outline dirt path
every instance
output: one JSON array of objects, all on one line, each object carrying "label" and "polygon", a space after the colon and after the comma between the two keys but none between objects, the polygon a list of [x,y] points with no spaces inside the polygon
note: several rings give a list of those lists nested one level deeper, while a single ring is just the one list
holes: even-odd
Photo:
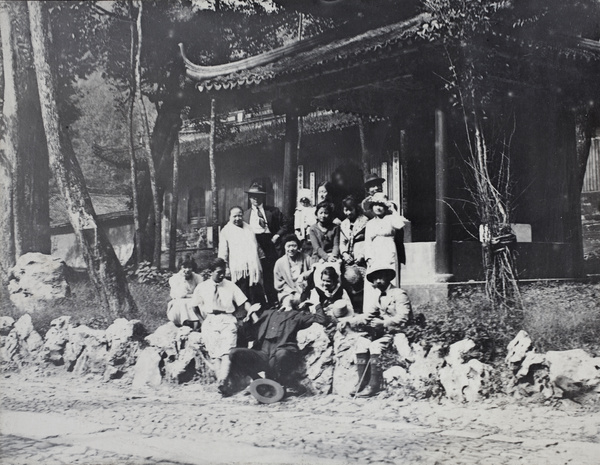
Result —
[{"label": "dirt path", "polygon": [[522,405],[494,400],[474,405],[462,406],[446,403],[378,398],[353,400],[330,396],[291,399],[271,406],[260,405],[250,396],[242,394],[223,400],[213,387],[194,384],[179,386],[162,386],[156,390],[141,391],[92,379],[83,380],[63,374],[59,376],[31,371],[5,374],[1,380],[0,464],[59,463],[65,464],[134,463],[333,463],[337,463],[513,464],[597,464],[600,456],[600,415],[566,403],[559,409],[546,406]]}]

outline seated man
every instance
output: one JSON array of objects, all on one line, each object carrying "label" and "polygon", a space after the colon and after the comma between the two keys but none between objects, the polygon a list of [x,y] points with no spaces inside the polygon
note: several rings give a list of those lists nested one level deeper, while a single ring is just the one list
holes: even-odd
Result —
[{"label": "seated man", "polygon": [[[388,265],[370,267],[367,273],[367,280],[371,283],[369,291],[365,290],[364,303],[364,314],[358,314],[346,321],[340,321],[337,328],[342,331],[346,325],[364,333],[355,346],[356,362],[359,381],[357,387],[358,397],[364,397],[374,396],[380,390],[381,380],[381,368],[379,364],[379,359],[382,349],[391,343],[393,334],[401,332],[412,319],[412,310],[410,302],[405,291],[392,285],[391,281],[395,278],[395,270]],[[367,365],[370,365],[370,377],[366,376]]]},{"label": "seated man", "polygon": [[[301,330],[310,327],[313,323],[326,324],[328,319],[320,308],[314,313],[299,311],[299,297],[296,293],[286,296],[280,309],[265,310],[258,313],[254,312],[254,306],[246,325],[247,333],[254,342],[253,348],[235,348],[230,351],[229,356],[231,363],[231,373],[249,376],[255,379],[259,378],[258,372],[265,372],[265,377],[278,382],[286,387],[288,394],[297,394],[304,391],[297,381],[291,378],[301,361],[301,357],[297,342],[297,333]],[[223,395],[231,395],[233,391],[229,387],[221,391]]]},{"label": "seated man", "polygon": [[193,302],[191,297],[197,285],[204,280],[200,275],[193,272],[194,264],[192,261],[186,260],[180,264],[180,271],[174,275],[169,280],[171,301],[168,303],[167,318],[177,326],[187,325],[193,329],[199,329],[201,318],[200,312]]},{"label": "seated man", "polygon": [[193,299],[205,319],[202,325],[202,339],[211,359],[215,362],[215,370],[220,389],[223,381],[229,373],[229,350],[237,346],[237,333],[238,321],[244,318],[251,307],[245,294],[231,281],[224,279],[226,268],[226,263],[222,258],[216,258],[210,265],[211,278],[199,284],[194,292]]}]

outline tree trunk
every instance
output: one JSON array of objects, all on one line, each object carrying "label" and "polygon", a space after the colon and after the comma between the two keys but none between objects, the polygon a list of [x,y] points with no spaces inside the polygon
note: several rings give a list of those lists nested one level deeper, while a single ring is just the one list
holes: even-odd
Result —
[{"label": "tree trunk", "polygon": [[49,62],[48,38],[50,33],[43,21],[41,2],[27,1],[29,14],[34,62],[41,106],[43,123],[46,134],[50,163],[54,175],[66,203],[70,221],[81,246],[91,279],[95,286],[102,303],[106,308],[111,318],[123,317],[130,318],[137,316],[136,305],[129,291],[124,271],[114,251],[103,230],[97,226],[97,220],[81,169],[76,158],[68,135],[61,125],[57,110],[55,85]]},{"label": "tree trunk", "polygon": [[216,122],[215,105],[215,99],[211,99],[210,116],[209,150],[209,164],[211,185],[212,203],[213,238],[213,246],[216,247],[218,238],[218,194],[217,177],[215,161],[215,126]]},{"label": "tree trunk", "polygon": [[134,101],[139,102],[141,114],[145,131],[144,138],[146,149],[146,156],[150,180],[154,211],[154,227],[153,236],[154,240],[153,249],[153,265],[159,269],[161,265],[161,253],[162,239],[161,235],[162,211],[162,197],[158,188],[154,159],[151,149],[151,140],[148,118],[141,91],[141,58],[142,41],[143,37],[142,32],[142,22],[143,2],[139,0],[134,2],[137,7],[136,27],[137,33],[137,51],[135,61],[134,73],[135,79],[135,90]]},{"label": "tree trunk", "polygon": [[0,218],[0,231],[2,231],[3,243],[0,249],[2,274],[12,266],[16,258],[25,253],[34,251],[49,254],[51,250],[49,219],[48,180],[48,154],[42,121],[32,54],[29,24],[26,4],[19,2],[6,2],[2,8],[2,40],[4,67],[4,100],[3,113],[6,129],[4,136],[5,148],[1,163],[2,203]]},{"label": "tree trunk", "polygon": [[17,156],[18,138],[17,105],[15,68],[12,41],[12,27],[8,3],[0,4],[0,30],[2,45],[4,80],[3,113],[4,133],[2,139],[2,150],[0,154],[0,234],[2,238],[0,242],[0,271],[4,280],[8,277],[9,269],[15,264],[15,246],[13,200],[14,185],[13,180]]},{"label": "tree trunk", "polygon": [[[159,192],[163,191],[170,183],[169,173],[172,165],[172,153],[182,124],[181,115],[182,106],[179,100],[171,102],[164,102],[158,108],[157,116],[152,133],[150,148],[156,169],[157,185]],[[148,220],[153,218],[153,199],[149,173],[144,172],[138,177],[140,226],[145,232],[145,239],[143,255],[148,260],[152,259],[154,242],[153,235],[155,230],[153,223],[148,225]]]},{"label": "tree trunk", "polygon": [[136,81],[135,76],[136,64],[139,60],[140,48],[136,46],[136,27],[133,21],[133,2],[130,0],[130,5],[132,21],[130,26],[131,42],[130,58],[131,68],[130,95],[129,110],[129,133],[130,155],[130,173],[132,192],[133,215],[135,232],[134,241],[135,246],[134,255],[134,263],[139,263],[142,259],[142,254],[143,232],[140,223],[138,192],[138,181],[137,177],[138,165],[135,152],[135,129],[134,118],[136,87]]},{"label": "tree trunk", "polygon": [[16,183],[14,195],[15,215],[16,251],[19,256],[28,252],[51,253],[49,205],[49,171],[48,152],[42,119],[37,87],[26,5],[21,2],[17,2],[11,7],[19,10],[18,22],[12,24],[18,27],[19,36],[16,43],[18,47],[17,62],[17,95],[20,100],[19,129],[19,144],[17,164]]},{"label": "tree trunk", "polygon": [[176,256],[177,234],[178,207],[179,181],[179,163],[180,147],[177,142],[173,156],[173,169],[172,196],[170,214],[169,252],[169,268],[172,270],[176,270]]}]

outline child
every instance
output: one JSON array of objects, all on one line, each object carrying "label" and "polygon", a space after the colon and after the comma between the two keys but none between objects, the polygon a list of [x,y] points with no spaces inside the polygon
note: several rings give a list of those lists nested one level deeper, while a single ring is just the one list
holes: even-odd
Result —
[{"label": "child", "polygon": [[308,189],[301,189],[298,195],[299,202],[294,217],[294,226],[296,235],[300,241],[304,241],[307,237],[309,228],[316,223],[315,210],[311,202],[311,191]]}]

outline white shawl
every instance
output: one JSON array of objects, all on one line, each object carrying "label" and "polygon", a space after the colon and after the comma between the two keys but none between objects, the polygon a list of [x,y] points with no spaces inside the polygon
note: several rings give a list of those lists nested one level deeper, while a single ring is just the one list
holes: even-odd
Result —
[{"label": "white shawl", "polygon": [[251,228],[247,223],[243,222],[242,228],[229,223],[222,228],[219,240],[218,256],[226,261],[228,264],[231,275],[231,279],[234,283],[243,278],[249,277],[249,284],[253,285],[261,282],[262,274],[262,269],[258,253],[258,246],[255,235]]}]

